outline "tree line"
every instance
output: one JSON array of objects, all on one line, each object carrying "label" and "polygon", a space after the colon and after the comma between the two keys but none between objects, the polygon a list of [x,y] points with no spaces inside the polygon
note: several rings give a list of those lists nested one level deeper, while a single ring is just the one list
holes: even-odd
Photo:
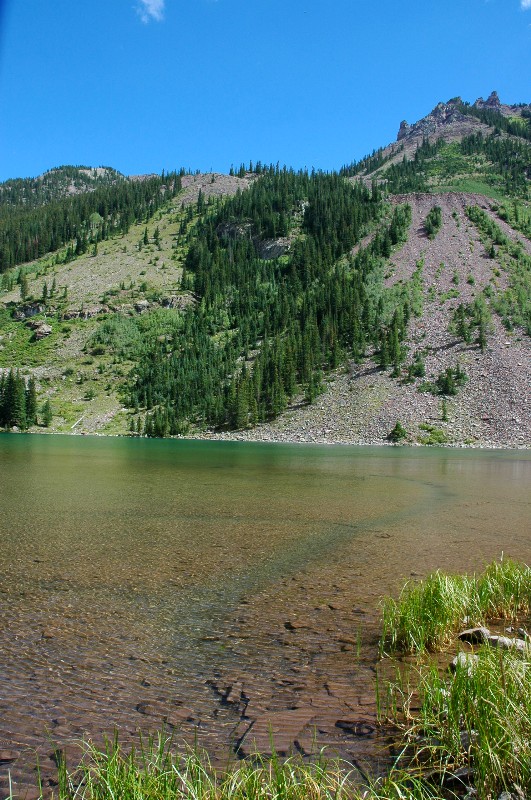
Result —
[{"label": "tree line", "polygon": [[[23,431],[37,423],[38,411],[36,386],[33,376],[27,380],[17,372],[12,369],[8,372],[0,375],[0,426],[8,429],[16,427]],[[42,424],[47,427],[50,423],[52,418],[52,412],[49,400],[46,400],[40,410]]]}]

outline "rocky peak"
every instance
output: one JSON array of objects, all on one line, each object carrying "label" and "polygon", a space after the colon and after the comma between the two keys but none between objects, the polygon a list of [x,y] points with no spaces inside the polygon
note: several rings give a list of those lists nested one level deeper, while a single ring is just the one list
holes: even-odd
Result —
[{"label": "rocky peak", "polygon": [[401,123],[397,138],[398,142],[405,138],[418,137],[428,137],[438,133],[441,128],[446,127],[452,123],[468,121],[459,109],[459,97],[446,103],[440,103],[425,117],[414,124],[410,126],[405,120]]},{"label": "rocky peak", "polygon": [[492,91],[486,101],[481,97],[477,99],[474,105],[478,108],[483,109],[488,109],[495,110],[499,111],[501,107],[499,97],[496,91]]}]

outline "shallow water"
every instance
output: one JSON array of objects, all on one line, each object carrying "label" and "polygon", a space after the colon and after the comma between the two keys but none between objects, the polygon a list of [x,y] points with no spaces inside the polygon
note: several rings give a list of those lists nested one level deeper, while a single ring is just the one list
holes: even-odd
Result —
[{"label": "shallow water", "polygon": [[374,761],[374,669],[379,599],[411,577],[422,576],[435,569],[470,571],[503,554],[531,562],[530,512],[531,454],[523,451],[481,451],[420,448],[368,448],[13,435],[0,436],[1,513],[0,584],[0,752],[0,797],[8,770],[21,786],[27,784],[38,750],[44,781],[53,781],[55,748],[87,736],[97,741],[116,728],[125,742],[164,725],[190,742],[197,741],[222,763],[231,750],[246,755],[255,746],[267,750],[270,731],[279,730],[279,746],[307,754],[324,745],[360,765]]}]

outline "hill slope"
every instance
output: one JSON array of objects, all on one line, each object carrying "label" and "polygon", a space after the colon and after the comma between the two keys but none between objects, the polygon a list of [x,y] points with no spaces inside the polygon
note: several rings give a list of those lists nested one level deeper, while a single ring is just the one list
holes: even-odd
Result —
[{"label": "hill slope", "polygon": [[10,426],[75,433],[167,435],[176,433],[213,438],[360,443],[384,443],[394,439],[413,443],[524,447],[531,446],[530,371],[531,298],[530,105],[506,106],[494,94],[469,106],[456,97],[410,127],[402,123],[397,142],[333,176],[259,167],[233,175],[138,176],[131,180],[108,168],[59,168],[33,183],[12,181],[0,186],[0,222],[9,258],[14,262],[17,220],[37,225],[45,243],[48,220],[74,216],[76,224],[59,249],[20,266],[3,267],[0,298],[0,373],[20,369],[19,384],[29,392],[28,377],[36,380],[39,410],[48,400],[52,407],[21,423],[6,413],[7,378],[0,379],[0,417]]},{"label": "hill slope", "polygon": [[[511,242],[522,241],[526,253],[531,257],[531,244],[497,217],[485,197],[461,194],[438,195],[436,201],[442,209],[443,225],[433,240],[427,238],[422,224],[435,201],[432,195],[418,194],[396,198],[411,203],[412,221],[408,242],[392,254],[388,284],[409,280],[418,263],[422,260],[423,313],[410,324],[406,343],[411,364],[416,353],[422,353],[426,377],[418,377],[411,383],[404,383],[391,376],[391,370],[383,371],[373,357],[360,365],[350,362],[347,370],[342,369],[333,374],[324,391],[313,406],[295,406],[279,419],[250,431],[230,434],[230,438],[256,440],[382,444],[399,419],[407,433],[406,442],[461,444],[486,447],[531,447],[531,350],[529,337],[518,330],[507,331],[497,314],[493,314],[485,353],[474,341],[467,343],[448,330],[453,314],[459,303],[470,304],[479,292],[490,285],[502,290],[508,288],[509,276],[500,266],[499,260],[491,258],[479,232],[466,216],[465,208],[479,204],[504,232]],[[447,420],[443,420],[443,396],[419,390],[423,384],[435,381],[437,376],[459,363],[466,374],[466,382],[455,395],[445,398]],[[227,438],[227,433],[211,436]]]}]

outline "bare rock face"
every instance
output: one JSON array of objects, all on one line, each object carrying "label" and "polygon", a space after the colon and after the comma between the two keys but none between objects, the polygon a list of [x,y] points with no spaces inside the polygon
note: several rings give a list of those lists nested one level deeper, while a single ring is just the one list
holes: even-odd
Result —
[{"label": "bare rock face", "polygon": [[480,124],[479,121],[464,114],[459,109],[457,98],[446,103],[440,103],[425,117],[414,124],[410,126],[405,120],[401,123],[399,132],[397,137],[397,141],[413,138],[424,138],[440,134],[444,130],[451,126],[456,124],[475,127]]},{"label": "bare rock face", "polygon": [[264,240],[257,240],[255,243],[259,257],[262,259],[267,260],[273,259],[281,256],[289,250],[290,240],[286,237],[280,237],[280,238]]},{"label": "bare rock face", "polygon": [[74,310],[76,309],[71,309],[63,313],[62,318],[65,320],[78,319],[90,319],[102,313],[107,313],[110,309],[106,306],[92,306]]},{"label": "bare rock face", "polygon": [[397,137],[397,141],[400,141],[407,136],[409,132],[411,127],[406,120],[402,120],[404,121],[401,121],[399,131]]},{"label": "bare rock face", "polygon": [[193,297],[188,294],[184,294],[180,295],[173,295],[163,298],[160,302],[161,306],[165,308],[183,310],[193,303]]},{"label": "bare rock face", "polygon": [[245,238],[251,238],[252,223],[248,222],[235,223],[227,222],[219,224],[216,230],[217,233],[220,238],[236,239]]},{"label": "bare rock face", "polygon": [[21,321],[25,319],[30,319],[38,314],[43,313],[46,307],[41,303],[36,302],[32,303],[28,303],[17,308],[14,313],[14,320]]},{"label": "bare rock face", "polygon": [[501,107],[501,104],[498,95],[496,91],[492,91],[486,101],[481,97],[477,99],[474,105],[480,109],[488,109],[492,110],[499,111]]}]

